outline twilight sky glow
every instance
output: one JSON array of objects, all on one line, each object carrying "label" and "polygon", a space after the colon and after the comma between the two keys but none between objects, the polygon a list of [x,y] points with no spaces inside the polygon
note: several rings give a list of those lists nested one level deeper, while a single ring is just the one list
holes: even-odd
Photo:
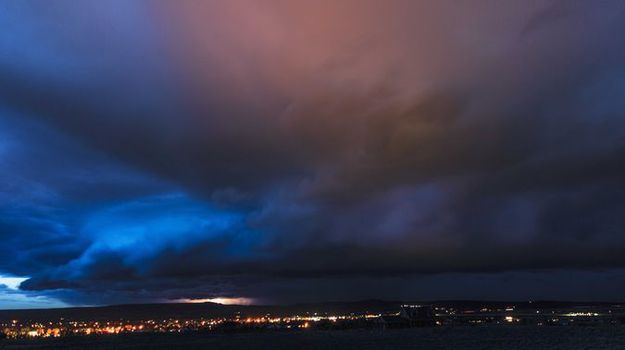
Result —
[{"label": "twilight sky glow", "polygon": [[0,309],[187,300],[240,300],[265,304],[373,298],[398,299],[520,299],[623,300],[625,281],[625,45],[625,2],[560,0],[502,1],[253,0],[211,1],[25,1],[0,3],[0,289]]}]

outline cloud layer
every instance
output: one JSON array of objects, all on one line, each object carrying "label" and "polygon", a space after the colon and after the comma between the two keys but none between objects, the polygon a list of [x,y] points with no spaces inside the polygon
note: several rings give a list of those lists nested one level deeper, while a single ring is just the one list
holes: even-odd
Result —
[{"label": "cloud layer", "polygon": [[[625,264],[625,164],[625,46],[617,34],[625,31],[625,5],[616,0],[594,4],[572,1],[495,2],[345,1],[116,2],[72,4],[55,0],[44,5],[27,2],[0,5],[0,22],[8,29],[0,33],[0,209],[0,274],[28,277],[21,290],[74,304],[89,304],[240,296],[271,302],[354,298],[362,295],[399,298],[476,297],[507,298],[490,291],[513,275],[528,297],[619,298],[609,287],[593,296],[581,288],[579,294],[540,285],[575,269],[581,287],[587,282],[618,279]],[[466,287],[453,294],[443,290],[460,284]]]}]

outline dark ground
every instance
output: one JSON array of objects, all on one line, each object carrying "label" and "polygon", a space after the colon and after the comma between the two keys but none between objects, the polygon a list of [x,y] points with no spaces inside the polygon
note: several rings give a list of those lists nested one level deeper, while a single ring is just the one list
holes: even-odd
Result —
[{"label": "dark ground", "polygon": [[532,326],[502,327],[489,327],[425,328],[412,329],[388,330],[304,331],[225,334],[192,333],[188,334],[132,334],[128,335],[29,340],[16,340],[4,341],[0,347],[5,350],[14,349],[179,349],[342,349],[366,350],[371,349],[511,349],[560,349],[564,350],[587,349],[625,349],[625,327],[608,326],[604,327],[536,327]]}]

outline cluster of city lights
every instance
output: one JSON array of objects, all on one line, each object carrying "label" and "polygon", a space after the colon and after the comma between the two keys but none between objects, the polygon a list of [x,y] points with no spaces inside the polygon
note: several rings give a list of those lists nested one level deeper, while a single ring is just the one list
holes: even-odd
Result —
[{"label": "cluster of city lights", "polygon": [[377,318],[381,314],[341,315],[296,315],[284,317],[276,317],[269,315],[258,317],[244,317],[236,316],[232,318],[200,319],[174,319],[127,321],[72,321],[60,320],[56,322],[22,322],[15,320],[4,324],[0,323],[0,330],[10,338],[60,337],[70,335],[98,335],[150,332],[164,333],[169,332],[182,332],[206,330],[215,330],[230,323],[247,327],[257,328],[266,327],[270,329],[304,329],[312,327],[315,323],[326,322],[335,323],[339,321],[345,321],[362,319],[367,320]]},{"label": "cluster of city lights", "polygon": [[[59,319],[55,321],[42,322],[13,320],[0,322],[0,331],[10,338],[35,338],[73,336],[86,336],[137,333],[178,333],[198,331],[273,330],[324,329],[387,326],[393,322],[401,324],[398,320],[404,317],[404,326],[416,326],[418,320],[405,311],[414,311],[422,306],[402,305],[402,311],[391,313],[327,314],[307,313],[302,315],[280,316],[267,314],[262,316],[247,317],[237,313],[233,317],[220,318],[178,319],[174,318],[137,320],[92,321]],[[521,310],[510,307],[493,308],[485,307],[474,308],[429,307],[430,326],[434,326],[487,324],[492,325],[533,324],[537,325],[606,324],[617,324],[625,322],[625,307],[617,306],[616,309],[589,308],[581,309],[527,309]]]}]

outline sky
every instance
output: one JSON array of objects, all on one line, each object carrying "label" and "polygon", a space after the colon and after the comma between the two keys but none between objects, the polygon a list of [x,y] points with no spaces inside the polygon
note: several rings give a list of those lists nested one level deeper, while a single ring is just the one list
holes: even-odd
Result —
[{"label": "sky", "polygon": [[0,309],[207,300],[267,304],[368,299],[411,300],[468,299],[513,300],[544,299],[624,301],[625,281],[625,46],[625,4],[621,1],[532,0],[522,1],[233,0],[229,1],[25,1],[0,2],[0,223]]}]

